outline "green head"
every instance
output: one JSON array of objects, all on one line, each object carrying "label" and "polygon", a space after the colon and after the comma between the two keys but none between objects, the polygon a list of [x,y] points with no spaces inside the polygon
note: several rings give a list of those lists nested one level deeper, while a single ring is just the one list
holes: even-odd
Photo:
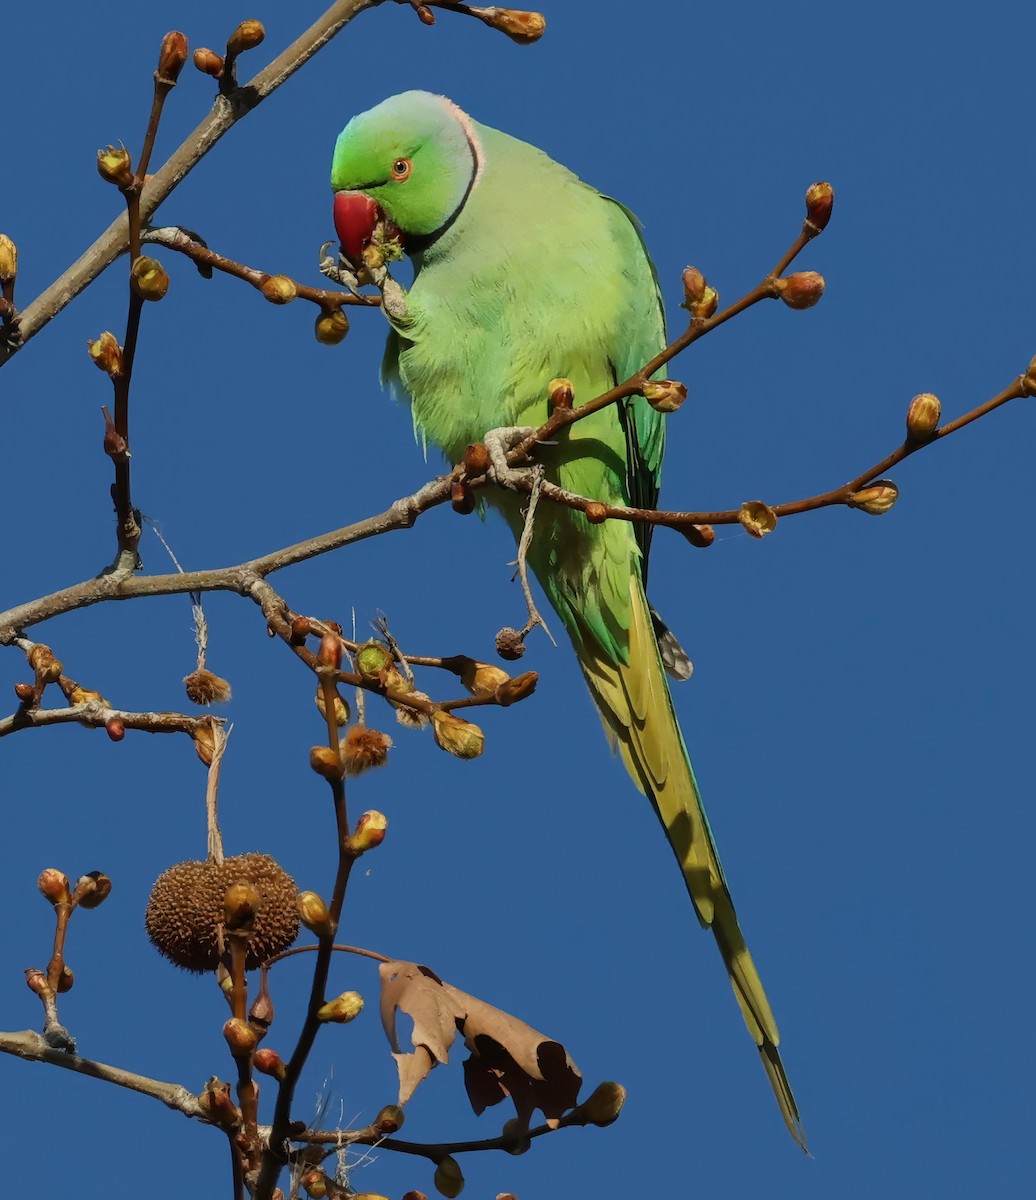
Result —
[{"label": "green head", "polygon": [[419,239],[436,235],[456,217],[478,175],[481,161],[480,147],[470,119],[448,99],[418,90],[391,97],[376,107],[353,118],[338,137],[332,162],[331,181],[335,194],[335,223],[344,249],[351,259],[366,244],[380,211],[408,237]]}]

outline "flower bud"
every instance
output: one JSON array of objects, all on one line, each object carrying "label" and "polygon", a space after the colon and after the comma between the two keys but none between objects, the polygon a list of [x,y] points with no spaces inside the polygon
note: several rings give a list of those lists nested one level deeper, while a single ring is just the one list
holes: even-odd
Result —
[{"label": "flower bud", "polygon": [[112,885],[110,878],[101,871],[92,871],[82,876],[77,882],[74,895],[78,907],[90,910],[99,907],[111,893]]},{"label": "flower bud", "polygon": [[104,331],[97,340],[87,342],[88,352],[92,360],[98,368],[104,371],[113,379],[122,375],[123,371],[123,350],[114,334],[109,331]]},{"label": "flower bud", "polygon": [[438,1162],[433,1179],[434,1185],[439,1192],[449,1200],[458,1196],[464,1187],[464,1178],[460,1166],[452,1156],[447,1155]]},{"label": "flower bud", "polygon": [[9,284],[14,282],[17,276],[18,256],[17,246],[10,237],[5,234],[0,234],[0,284]]},{"label": "flower bud", "polygon": [[58,978],[56,985],[56,991],[61,994],[66,993],[71,990],[74,984],[74,973],[67,965],[63,965],[62,970]]},{"label": "flower bud", "polygon": [[50,990],[47,980],[47,974],[37,968],[31,968],[24,971],[25,982],[29,989],[39,996],[46,997],[50,994]]},{"label": "flower bud", "polygon": [[626,1089],[619,1083],[608,1081],[600,1084],[586,1101],[579,1105],[573,1114],[582,1116],[582,1124],[592,1124],[599,1127],[605,1127],[613,1123],[619,1116],[626,1099]]},{"label": "flower bud", "polygon": [[259,45],[265,39],[265,29],[262,23],[256,19],[249,19],[242,22],[233,32],[227,42],[227,54],[235,56]]},{"label": "flower bud", "polygon": [[337,750],[324,745],[318,745],[311,748],[310,753],[310,765],[312,770],[327,780],[336,780],[341,778],[343,774],[343,767]]},{"label": "flower bud", "polygon": [[63,664],[58,660],[49,647],[41,643],[36,643],[28,653],[28,661],[39,681],[47,684],[56,682],[62,674]]},{"label": "flower bud", "polygon": [[17,682],[14,686],[15,695],[22,704],[26,704],[33,699],[35,692],[33,685],[23,682]]},{"label": "flower bud", "polygon": [[[350,713],[348,704],[336,689],[334,695],[334,712],[336,727],[341,728],[348,724]],[[315,696],[316,705],[322,717],[327,720],[326,704],[323,687],[318,684]]]},{"label": "flower bud", "polygon": [[475,443],[468,446],[463,459],[463,465],[466,473],[473,477],[485,474],[491,466],[491,457],[487,447],[482,443]]},{"label": "flower bud", "polygon": [[574,401],[574,387],[572,381],[566,378],[555,378],[548,385],[548,399],[552,409],[569,409],[573,407]]},{"label": "flower bud", "polygon": [[355,832],[347,839],[346,850],[357,856],[381,844],[385,837],[387,826],[387,818],[381,813],[373,810],[364,813],[360,816]]},{"label": "flower bud", "polygon": [[231,686],[227,680],[206,669],[202,668],[191,673],[183,679],[188,699],[194,704],[205,706],[215,703],[227,703],[232,697]]},{"label": "flower bud", "polygon": [[286,1066],[281,1057],[277,1052],[269,1048],[260,1048],[255,1053],[253,1062],[256,1070],[282,1081],[286,1075]]},{"label": "flower bud", "polygon": [[224,60],[222,56],[207,48],[200,48],[194,52],[193,59],[194,66],[201,72],[218,79],[222,76],[224,65]]},{"label": "flower bud", "polygon": [[808,224],[812,226],[812,232],[816,235],[825,229],[830,219],[833,206],[833,188],[829,182],[818,182],[813,184],[807,189],[805,197]]},{"label": "flower bud", "polygon": [[545,19],[542,14],[497,7],[482,8],[471,6],[468,11],[489,26],[498,30],[517,43],[523,45],[532,44],[542,36],[545,30]]},{"label": "flower bud", "polygon": [[263,903],[259,890],[249,883],[240,882],[230,885],[225,891],[223,901],[224,921],[229,931],[246,931],[252,928],[256,915]]},{"label": "flower bud", "polygon": [[871,515],[884,515],[893,507],[898,498],[898,487],[890,480],[880,480],[876,483],[851,494],[847,502],[850,507],[858,509]]},{"label": "flower bud", "polygon": [[348,1023],[355,1019],[363,1010],[364,1002],[360,994],[354,991],[347,991],[332,1000],[327,1002],[318,1009],[316,1015],[318,1020],[325,1022],[342,1023]]},{"label": "flower bud", "polygon": [[284,275],[273,275],[267,277],[261,285],[260,290],[263,296],[272,303],[281,305],[289,303],[297,297],[297,286],[293,280]]},{"label": "flower bud", "polygon": [[398,1131],[404,1124],[405,1116],[402,1108],[395,1104],[390,1104],[382,1107],[371,1126],[382,1135],[387,1136]]},{"label": "flower bud", "polygon": [[492,665],[468,658],[460,674],[462,684],[471,693],[477,695],[488,695],[494,693],[500,685],[506,683],[510,678],[507,672]]},{"label": "flower bud", "polygon": [[467,515],[474,511],[477,505],[477,499],[472,489],[460,480],[454,480],[451,484],[451,505],[455,512],[461,515]]},{"label": "flower bud", "polygon": [[296,646],[304,644],[308,636],[312,634],[312,625],[309,619],[303,616],[297,616],[291,621],[290,632],[290,641],[292,645]]},{"label": "flower bud", "polygon": [[130,153],[123,146],[117,147],[109,145],[103,149],[97,151],[97,168],[100,175],[104,180],[122,188],[128,187],[133,181],[132,161]]},{"label": "flower bud", "polygon": [[758,501],[750,501],[742,504],[738,514],[738,520],[750,535],[757,538],[761,538],[775,529],[778,521],[777,516],[771,508],[762,502]]},{"label": "flower bud", "polygon": [[697,525],[678,526],[678,531],[694,546],[698,548],[706,548],[715,542],[715,532],[713,526],[707,524]]},{"label": "flower bud", "polygon": [[435,16],[431,9],[426,4],[419,4],[415,10],[420,21],[426,25],[435,25]]},{"label": "flower bud", "polygon": [[644,384],[641,390],[644,397],[655,411],[665,414],[673,413],[683,404],[687,396],[687,389],[685,385],[674,380],[662,380],[660,381],[649,381]]},{"label": "flower bud", "polygon": [[147,301],[159,301],[167,294],[169,284],[169,276],[157,259],[146,256],[140,256],[132,262],[130,273],[131,286],[138,296]]},{"label": "flower bud", "polygon": [[312,933],[321,938],[332,937],[335,928],[326,905],[323,900],[317,893],[310,891],[299,892],[297,903],[299,915],[302,922]]},{"label": "flower bud", "polygon": [[472,759],[482,754],[484,747],[484,734],[478,726],[455,716],[441,709],[435,709],[432,714],[433,739],[440,748],[461,759]]},{"label": "flower bud", "polygon": [[385,766],[388,752],[392,745],[392,740],[387,734],[364,726],[355,725],[350,728],[340,744],[340,752],[346,775],[357,776],[370,769]]},{"label": "flower bud", "polygon": [[919,442],[928,441],[937,430],[941,415],[941,403],[938,397],[930,393],[923,393],[914,397],[909,406],[906,421],[908,440]]},{"label": "flower bud", "polygon": [[349,321],[342,309],[324,310],[317,318],[314,327],[315,339],[322,344],[335,345],[343,341],[349,330]]},{"label": "flower bud", "polygon": [[309,1196],[320,1200],[328,1195],[327,1186],[327,1177],[321,1170],[314,1168],[305,1172],[299,1180],[300,1184]]},{"label": "flower bud", "polygon": [[504,627],[497,634],[495,640],[495,647],[500,657],[508,661],[516,661],[524,655],[526,648],[522,634],[517,630],[511,627]]},{"label": "flower bud", "polygon": [[602,503],[594,501],[587,504],[584,511],[585,518],[590,524],[597,525],[604,523],[608,517],[607,506]]},{"label": "flower bud", "polygon": [[114,742],[119,742],[124,739],[126,730],[124,722],[120,718],[112,717],[105,722],[105,727],[108,737]]},{"label": "flower bud", "polygon": [[63,872],[54,868],[48,868],[41,872],[37,881],[37,885],[41,893],[54,905],[71,902],[71,895],[68,878]]},{"label": "flower bud", "polygon": [[161,46],[156,78],[160,82],[166,83],[170,85],[174,85],[187,59],[189,50],[187,37],[181,32],[177,31],[170,31],[165,36]]},{"label": "flower bud", "polygon": [[383,644],[375,640],[371,640],[359,647],[355,656],[356,669],[364,679],[371,681],[380,681],[383,673],[393,666],[394,660],[391,651]]},{"label": "flower bud", "polygon": [[238,1018],[231,1018],[224,1023],[223,1034],[231,1052],[235,1057],[250,1054],[254,1051],[258,1043],[257,1034],[245,1020]]},{"label": "flower bud", "polygon": [[342,654],[342,646],[340,637],[336,633],[328,632],[323,635],[317,652],[317,659],[321,665],[331,667],[337,670],[341,666]]},{"label": "flower bud", "polygon": [[823,276],[815,271],[798,272],[786,277],[778,278],[775,282],[778,294],[784,303],[796,310],[805,310],[817,304],[824,292],[825,282]]},{"label": "flower bud", "polygon": [[682,280],[684,291],[684,302],[682,306],[695,318],[704,319],[713,315],[718,307],[719,293],[707,284],[705,277],[697,267],[689,266],[682,272]]},{"label": "flower bud", "polygon": [[538,673],[530,671],[508,680],[500,685],[495,692],[496,703],[505,707],[525,699],[535,691],[538,681]]}]

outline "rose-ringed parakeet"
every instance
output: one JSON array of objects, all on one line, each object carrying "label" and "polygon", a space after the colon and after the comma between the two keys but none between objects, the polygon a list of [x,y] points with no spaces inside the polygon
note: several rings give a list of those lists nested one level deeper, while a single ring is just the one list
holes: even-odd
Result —
[{"label": "rose-ringed parakeet", "polygon": [[[633,214],[528,144],[476,122],[443,97],[412,90],[353,118],[336,141],[332,169],[336,226],[345,253],[354,260],[383,217],[395,224],[416,271],[411,288],[386,291],[384,308],[391,326],[383,373],[411,401],[415,432],[457,463],[470,445],[499,427],[539,426],[548,416],[548,384],[558,376],[571,379],[578,404],[634,374],[665,345],[664,314],[656,276]],[[662,657],[678,670],[690,667],[647,603],[644,586],[651,528],[616,520],[592,525],[581,512],[542,502],[537,510],[529,562],[564,624],[603,722],[635,784],[649,797],[668,836],[701,924],[711,929],[789,1130],[805,1150],[799,1114],[779,1053],[777,1024],[742,934],[670,697]],[[572,491],[607,503],[655,506],[664,446],[664,418],[637,396],[566,427],[554,445],[535,452],[549,479]],[[487,496],[520,533],[524,496],[499,488]]]}]

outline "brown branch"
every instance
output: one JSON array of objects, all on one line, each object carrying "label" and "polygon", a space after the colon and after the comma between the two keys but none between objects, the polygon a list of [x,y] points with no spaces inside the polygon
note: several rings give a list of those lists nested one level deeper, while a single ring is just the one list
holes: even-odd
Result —
[{"label": "brown branch", "polygon": [[75,723],[92,728],[103,728],[112,720],[120,721],[125,728],[152,733],[185,733],[193,738],[200,727],[212,720],[210,716],[196,717],[170,712],[131,712],[112,708],[102,701],[92,700],[85,703],[62,709],[20,709],[9,717],[0,719],[0,738],[23,729]]}]

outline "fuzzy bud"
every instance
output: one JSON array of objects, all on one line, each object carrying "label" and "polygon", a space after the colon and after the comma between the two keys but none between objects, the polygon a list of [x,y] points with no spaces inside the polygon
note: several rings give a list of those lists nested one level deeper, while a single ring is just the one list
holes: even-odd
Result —
[{"label": "fuzzy bud", "polygon": [[123,147],[108,146],[97,151],[97,169],[103,180],[125,189],[133,182],[132,162],[130,153]]},{"label": "fuzzy bud", "polygon": [[485,474],[491,466],[491,458],[487,447],[482,443],[475,443],[468,446],[463,459],[464,470],[468,475],[473,477]]},{"label": "fuzzy bud", "polygon": [[318,1020],[326,1022],[340,1023],[344,1024],[352,1021],[362,1012],[364,1005],[363,998],[356,991],[347,991],[332,1000],[327,1002],[318,1009],[316,1015]]},{"label": "fuzzy bud", "polygon": [[381,812],[371,810],[362,814],[358,821],[355,832],[350,836],[346,844],[346,849],[357,856],[380,845],[385,838],[387,827],[387,819]]},{"label": "fuzzy bud", "polygon": [[524,655],[526,648],[522,634],[517,630],[511,627],[504,627],[496,634],[495,645],[498,655],[506,661],[516,661]]},{"label": "fuzzy bud", "polygon": [[762,501],[750,501],[742,504],[738,514],[738,520],[749,534],[756,538],[761,538],[775,529],[778,519],[774,511]]},{"label": "fuzzy bud", "polygon": [[131,263],[130,280],[132,288],[141,299],[148,301],[159,301],[167,294],[169,283],[169,276],[158,260],[147,256],[140,256]]},{"label": "fuzzy bud", "polygon": [[206,669],[202,668],[193,672],[183,679],[187,696],[192,703],[202,706],[228,702],[232,697],[231,687],[228,681]]},{"label": "fuzzy bud", "polygon": [[816,272],[807,271],[795,273],[786,277],[778,278],[775,282],[777,293],[782,301],[792,309],[801,310],[810,308],[817,304],[824,292],[825,282],[823,276]]},{"label": "fuzzy bud", "polygon": [[231,931],[246,931],[252,928],[256,915],[262,905],[262,899],[258,890],[250,883],[241,882],[233,884],[227,888],[223,898],[224,919],[227,929]]},{"label": "fuzzy bud", "polygon": [[17,247],[13,240],[6,234],[0,234],[0,284],[12,284],[16,280],[18,264],[18,254]]},{"label": "fuzzy bud", "polygon": [[99,907],[111,893],[112,885],[110,878],[101,871],[92,871],[79,878],[75,889],[74,898],[79,908],[91,910]]},{"label": "fuzzy bud", "polygon": [[87,342],[88,352],[95,365],[114,379],[122,375],[123,371],[123,351],[115,335],[109,331],[104,331],[97,340]]},{"label": "fuzzy bud", "polygon": [[61,994],[66,993],[71,990],[74,985],[74,973],[67,965],[63,965],[62,970],[57,980],[56,987],[56,991]]},{"label": "fuzzy bud", "polygon": [[203,723],[199,723],[192,732],[196,752],[200,760],[206,767],[211,766],[215,752],[215,736],[208,718]]},{"label": "fuzzy bud", "polygon": [[271,275],[266,278],[260,287],[261,294],[273,304],[282,305],[289,303],[297,297],[297,286],[293,280],[284,275]]},{"label": "fuzzy bud", "polygon": [[[341,728],[348,724],[350,713],[348,704],[340,694],[335,689],[334,698],[334,712],[336,727]],[[315,703],[322,717],[327,720],[326,704],[323,687],[318,685],[315,697]]]},{"label": "fuzzy bud", "polygon": [[655,411],[665,414],[669,414],[677,411],[687,398],[687,389],[685,385],[674,380],[662,380],[660,381],[649,381],[643,385],[642,392],[644,397]]},{"label": "fuzzy bud", "polygon": [[510,677],[503,669],[468,658],[460,675],[463,686],[474,695],[488,695],[496,692],[497,688],[509,681]]},{"label": "fuzzy bud", "polygon": [[105,722],[105,729],[110,740],[114,742],[119,742],[124,739],[126,731],[124,722],[120,718],[112,717]]},{"label": "fuzzy bud", "polygon": [[28,661],[39,681],[48,684],[56,682],[62,674],[63,664],[58,660],[49,647],[41,643],[36,643],[28,653]]},{"label": "fuzzy bud", "polygon": [[929,440],[937,429],[941,416],[941,403],[938,397],[930,393],[923,393],[914,397],[909,406],[906,421],[908,440],[915,442],[923,442]]},{"label": "fuzzy bud", "polygon": [[259,20],[249,19],[242,22],[233,32],[227,42],[227,54],[235,56],[248,50],[256,47],[265,39],[265,28]]},{"label": "fuzzy bud", "polygon": [[286,1076],[286,1066],[281,1057],[276,1051],[269,1048],[261,1048],[256,1051],[253,1060],[256,1070],[282,1081]]},{"label": "fuzzy bud", "polygon": [[464,1187],[464,1177],[458,1162],[451,1156],[447,1155],[437,1163],[433,1181],[437,1191],[448,1199],[452,1200],[460,1194]]},{"label": "fuzzy bud", "polygon": [[340,753],[347,776],[357,776],[370,769],[385,766],[388,752],[392,745],[392,740],[387,734],[364,726],[355,725],[350,728],[340,744]]},{"label": "fuzzy bud", "polygon": [[336,780],[341,778],[343,774],[343,767],[337,750],[324,745],[318,745],[311,748],[309,761],[312,770],[324,778],[330,780]]},{"label": "fuzzy bud", "polygon": [[335,345],[341,343],[349,332],[349,320],[341,309],[325,310],[317,317],[314,328],[314,333],[317,341],[326,345]]},{"label": "fuzzy bud", "polygon": [[380,680],[383,673],[393,666],[394,660],[391,652],[386,646],[372,639],[358,648],[355,657],[356,669],[364,679],[371,681]]},{"label": "fuzzy bud", "polygon": [[200,48],[194,52],[193,59],[194,66],[201,72],[218,79],[222,76],[224,65],[224,57],[207,48]]},{"label": "fuzzy bud", "polygon": [[474,511],[477,505],[477,500],[475,494],[470,487],[460,480],[454,480],[451,485],[451,505],[455,512],[461,515],[467,515]]},{"label": "fuzzy bud", "polygon": [[238,1057],[251,1054],[255,1049],[258,1043],[256,1032],[245,1020],[238,1018],[231,1018],[224,1023],[223,1030],[223,1035],[233,1056]]},{"label": "fuzzy bud", "polygon": [[495,691],[495,699],[498,704],[505,707],[523,700],[529,696],[535,691],[539,677],[537,672],[530,671],[508,680],[500,685]]},{"label": "fuzzy bud", "polygon": [[175,84],[180,73],[187,60],[189,50],[187,37],[181,32],[177,31],[171,31],[165,35],[161,46],[158,67],[156,73],[156,79],[160,82],[171,85]]},{"label": "fuzzy bud", "polygon": [[545,30],[545,19],[541,13],[515,10],[493,6],[485,8],[471,6],[468,11],[490,27],[498,30],[520,45],[532,44],[542,36]]},{"label": "fuzzy bud", "polygon": [[871,515],[884,515],[894,506],[898,498],[898,487],[890,480],[879,480],[874,484],[851,494],[847,503],[850,507],[858,509]]},{"label": "fuzzy bud", "polygon": [[706,525],[695,525],[679,526],[678,531],[694,546],[698,548],[706,548],[715,542],[715,532],[713,526],[705,524]]},{"label": "fuzzy bud", "polygon": [[42,895],[54,905],[71,902],[71,895],[68,878],[63,872],[54,868],[48,868],[41,872],[37,881],[38,888]]},{"label": "fuzzy bud", "polygon": [[813,184],[807,189],[805,197],[807,216],[806,220],[808,225],[812,226],[812,230],[806,230],[815,236],[825,229],[830,219],[833,206],[833,188],[829,182],[818,182]]},{"label": "fuzzy bud", "polygon": [[484,734],[478,726],[455,716],[441,709],[436,709],[432,714],[433,736],[436,743],[440,748],[461,759],[472,759],[481,755],[484,748]]},{"label": "fuzzy bud", "polygon": [[548,384],[548,399],[552,409],[569,409],[573,407],[574,401],[574,387],[572,381],[566,378],[555,378]]},{"label": "fuzzy bud", "polygon": [[332,937],[335,928],[326,905],[322,898],[317,893],[310,891],[299,892],[297,904],[299,915],[302,922],[312,933],[321,938]]},{"label": "fuzzy bud", "polygon": [[609,1080],[600,1084],[588,1098],[572,1114],[573,1118],[582,1117],[581,1124],[592,1124],[599,1127],[605,1127],[616,1121],[626,1100],[626,1089],[620,1084]]}]

